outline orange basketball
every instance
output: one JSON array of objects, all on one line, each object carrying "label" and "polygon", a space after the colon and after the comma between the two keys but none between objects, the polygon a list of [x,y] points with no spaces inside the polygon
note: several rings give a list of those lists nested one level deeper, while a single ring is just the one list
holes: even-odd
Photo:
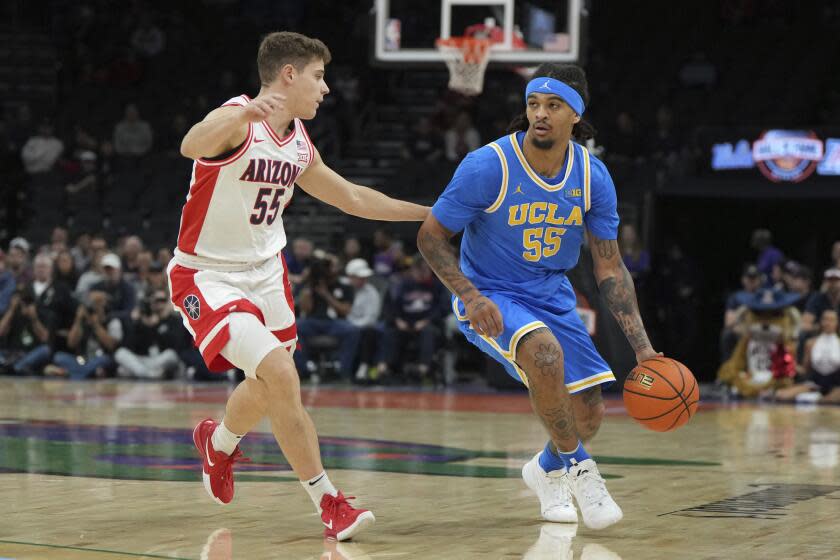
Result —
[{"label": "orange basketball", "polygon": [[645,427],[653,431],[664,432],[673,430],[685,424],[695,414],[700,398],[698,385],[691,371],[683,364],[670,358],[656,357],[644,361],[633,369],[625,380],[623,394],[625,407],[631,417]]}]

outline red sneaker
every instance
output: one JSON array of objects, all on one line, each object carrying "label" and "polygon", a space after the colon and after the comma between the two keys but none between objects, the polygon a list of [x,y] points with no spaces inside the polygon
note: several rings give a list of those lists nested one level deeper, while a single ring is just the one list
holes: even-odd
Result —
[{"label": "red sneaker", "polygon": [[251,460],[243,457],[238,445],[230,456],[212,448],[212,434],[218,424],[211,419],[206,419],[197,425],[193,433],[194,444],[203,458],[203,470],[202,475],[204,486],[209,495],[219,504],[226,504],[233,500],[234,492],[234,483],[232,469],[233,464],[237,462],[247,462]]},{"label": "red sneaker", "polygon": [[354,508],[348,503],[348,499],[355,499],[351,496],[346,498],[340,491],[336,497],[329,494],[324,494],[320,503],[322,511],[321,518],[326,528],[324,534],[325,538],[333,538],[339,541],[348,540],[360,531],[375,522],[375,518],[372,512],[368,510]]}]

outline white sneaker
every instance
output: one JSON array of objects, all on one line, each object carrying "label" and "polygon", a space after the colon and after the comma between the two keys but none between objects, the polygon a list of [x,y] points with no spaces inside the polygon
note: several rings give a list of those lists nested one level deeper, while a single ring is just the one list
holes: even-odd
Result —
[{"label": "white sneaker", "polygon": [[578,519],[576,510],[573,504],[566,471],[560,470],[547,474],[539,464],[540,451],[527,463],[522,467],[522,477],[528,487],[537,494],[540,504],[542,517],[548,521],[564,523],[577,523]]},{"label": "white sneaker", "polygon": [[604,480],[601,476],[593,459],[587,459],[572,466],[569,470],[568,478],[571,490],[580,509],[585,525],[592,529],[603,529],[621,520],[623,516],[622,511],[612,498],[606,488]]},{"label": "white sneaker", "polygon": [[540,535],[536,543],[530,547],[521,560],[574,560],[574,555],[572,545],[578,526],[577,524],[562,524],[546,523],[541,526]]}]

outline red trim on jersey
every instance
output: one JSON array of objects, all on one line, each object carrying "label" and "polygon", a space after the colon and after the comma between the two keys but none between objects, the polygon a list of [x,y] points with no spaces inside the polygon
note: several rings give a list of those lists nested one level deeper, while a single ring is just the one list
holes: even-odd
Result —
[{"label": "red trim on jersey", "polygon": [[289,308],[294,315],[295,311],[294,299],[292,294],[292,290],[288,274],[288,270],[285,258],[282,252],[280,254],[281,263],[283,268],[283,276],[282,281],[284,285],[284,289],[285,295]]},{"label": "red trim on jersey", "polygon": [[[222,107],[233,106],[243,106],[252,100],[247,96],[248,95],[243,94],[237,97],[245,98],[245,102],[241,104],[235,103],[226,102],[226,103],[222,105]],[[234,98],[232,99],[236,99],[238,98]]]},{"label": "red trim on jersey", "polygon": [[213,160],[202,158],[195,160],[202,165],[209,166],[223,166],[232,163],[241,157],[246,152],[252,141],[254,136],[254,129],[252,123],[248,122],[248,132],[245,140],[238,150],[234,154],[223,160]]},{"label": "red trim on jersey", "polygon": [[267,131],[278,147],[281,147],[288,143],[295,135],[296,130],[294,127],[287,135],[281,139],[272,128],[266,121],[262,121],[261,123]]},{"label": "red trim on jersey", "polygon": [[177,245],[180,250],[193,255],[210,205],[220,169],[218,166],[213,167],[202,165],[196,162],[195,167],[195,181],[190,187],[190,191],[182,212],[181,221]]},{"label": "red trim on jersey", "polygon": [[310,154],[310,158],[309,163],[311,164],[314,160],[315,156],[315,152],[314,145],[310,138],[306,129],[302,122],[300,122],[300,127],[304,135],[306,140],[309,147]]}]

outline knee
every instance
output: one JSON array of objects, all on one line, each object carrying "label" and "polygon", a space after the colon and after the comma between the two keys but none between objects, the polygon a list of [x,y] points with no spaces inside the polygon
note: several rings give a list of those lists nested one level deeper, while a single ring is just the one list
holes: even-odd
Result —
[{"label": "knee", "polygon": [[299,387],[299,378],[294,363],[291,359],[287,350],[281,346],[268,353],[258,366],[256,370],[256,374],[257,380],[262,381],[270,392],[281,391],[287,391]]}]

